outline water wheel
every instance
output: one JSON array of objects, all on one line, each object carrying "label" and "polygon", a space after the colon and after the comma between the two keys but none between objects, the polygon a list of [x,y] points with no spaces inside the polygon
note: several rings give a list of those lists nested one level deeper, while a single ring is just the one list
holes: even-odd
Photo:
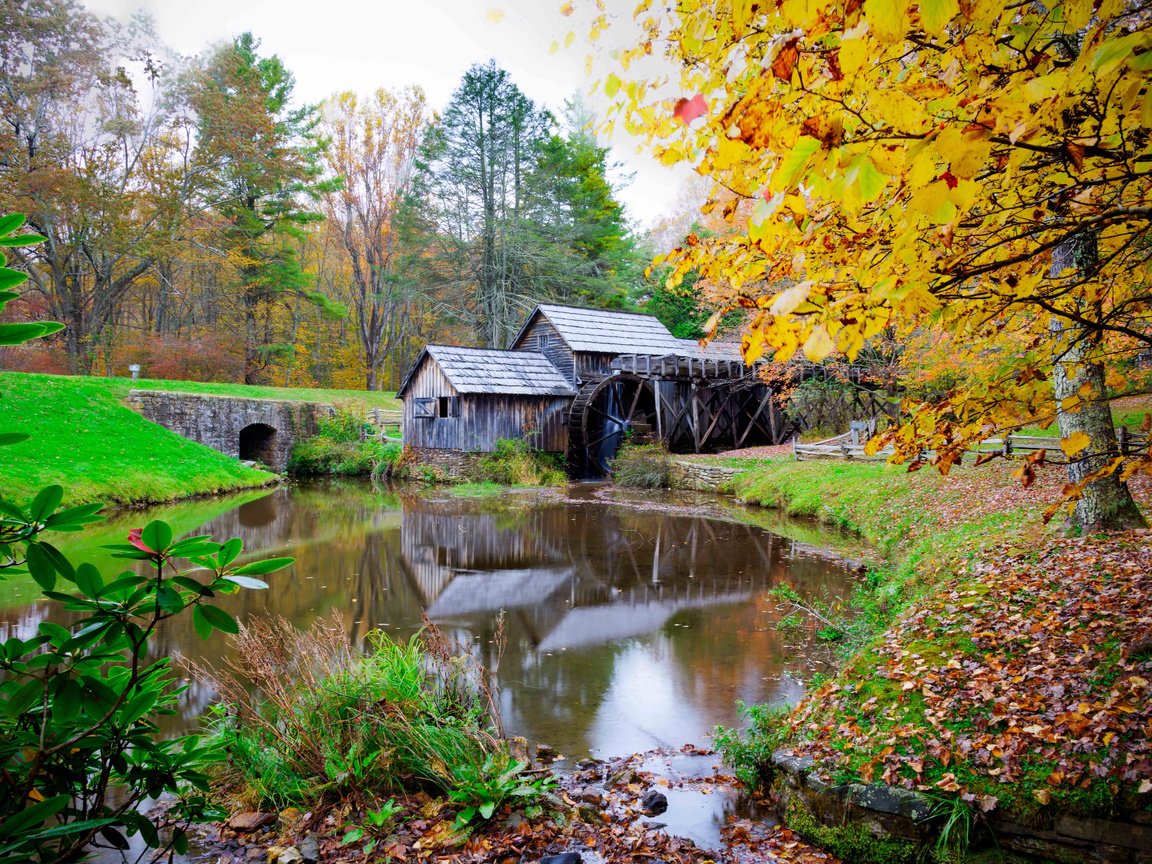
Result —
[{"label": "water wheel", "polygon": [[608,475],[611,462],[625,439],[643,442],[653,437],[656,425],[656,397],[650,381],[628,374],[620,374],[585,383],[573,402],[569,418],[569,465],[574,476],[585,478],[601,478]]}]

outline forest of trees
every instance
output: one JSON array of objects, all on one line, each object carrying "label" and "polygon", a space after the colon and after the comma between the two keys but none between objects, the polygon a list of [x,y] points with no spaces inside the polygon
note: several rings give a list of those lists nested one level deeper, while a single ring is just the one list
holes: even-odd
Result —
[{"label": "forest of trees", "polygon": [[0,366],[20,370],[125,375],[129,363],[140,363],[146,375],[302,386],[393,388],[425,342],[439,340],[502,347],[533,304],[544,300],[614,307],[640,302],[646,259],[612,187],[607,149],[590,132],[594,117],[575,99],[559,118],[527,97],[495,62],[470,68],[439,116],[418,87],[336,94],[318,106],[295,99],[293,74],[250,33],[193,58],[178,56],[160,41],[143,16],[124,24],[97,17],[72,0],[0,0],[6,26],[0,37],[0,212],[21,212],[47,243],[12,251],[30,275],[29,290],[5,312],[12,320],[58,320],[67,325],[59,336],[36,345],[1,349]]}]

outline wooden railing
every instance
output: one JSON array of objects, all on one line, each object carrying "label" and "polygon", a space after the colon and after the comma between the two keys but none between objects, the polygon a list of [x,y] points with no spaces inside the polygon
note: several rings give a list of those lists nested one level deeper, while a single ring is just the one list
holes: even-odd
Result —
[{"label": "wooden railing", "polygon": [[[872,455],[865,454],[864,446],[874,430],[874,425],[871,430],[855,429],[848,433],[817,442],[804,444],[794,438],[793,447],[795,459],[812,459],[829,458],[859,460],[885,460],[892,455],[893,449],[889,446]],[[1004,437],[987,439],[965,452],[977,456],[998,453],[1007,458],[1024,458],[1040,450],[1046,450],[1045,461],[1064,465],[1069,460],[1060,447],[1060,438],[1052,436],[1031,436],[1012,433]],[[1117,431],[1117,442],[1120,452],[1125,455],[1133,455],[1148,448],[1148,434],[1119,427]]]},{"label": "wooden railing", "polygon": [[385,441],[401,442],[401,437],[397,436],[389,436],[386,431],[390,427],[400,427],[402,422],[402,411],[377,408],[372,408],[364,414],[365,423],[375,428],[375,433],[369,433],[366,429],[362,430],[363,437],[377,437]]}]

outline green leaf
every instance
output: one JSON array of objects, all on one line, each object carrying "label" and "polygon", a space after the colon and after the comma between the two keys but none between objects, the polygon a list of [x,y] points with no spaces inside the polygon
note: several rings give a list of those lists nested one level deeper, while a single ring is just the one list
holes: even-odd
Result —
[{"label": "green leaf", "polygon": [[171,546],[167,551],[170,556],[185,558],[216,553],[220,548],[220,544],[211,541],[211,534],[198,536],[183,538]]},{"label": "green leaf", "polygon": [[141,539],[149,548],[158,552],[165,552],[172,543],[173,533],[171,527],[166,523],[160,520],[153,520],[142,530]]},{"label": "green leaf", "polygon": [[479,806],[479,813],[484,820],[490,819],[494,812],[496,807],[496,802],[492,801],[487,801]]},{"label": "green leaf", "polygon": [[157,589],[156,596],[156,600],[159,607],[164,611],[170,614],[175,614],[179,612],[184,608],[185,604],[180,595],[172,585],[164,583]]},{"label": "green leaf", "polygon": [[771,189],[776,192],[788,190],[801,178],[803,171],[812,155],[820,149],[820,141],[816,138],[802,134],[797,140],[792,149],[783,159],[780,165],[772,175],[771,184]]},{"label": "green leaf", "polygon": [[364,835],[363,828],[354,828],[345,833],[342,839],[342,845],[348,845],[359,841]]},{"label": "green leaf", "polygon": [[14,236],[0,237],[0,247],[20,247],[32,245],[45,242],[47,238],[41,235],[35,234],[24,234]]},{"label": "green leaf", "polygon": [[103,503],[91,503],[67,508],[52,514],[46,522],[46,528],[57,530],[67,526],[90,524],[94,522],[103,521],[105,517],[98,515],[100,510],[103,509]]},{"label": "green leaf", "polygon": [[28,513],[31,520],[35,522],[44,522],[48,516],[58,508],[63,498],[63,488],[58,485],[51,485],[40,490],[29,506]]},{"label": "green leaf", "polygon": [[202,604],[197,607],[201,612],[204,617],[214,628],[230,634],[234,634],[239,632],[239,626],[235,619],[227,613],[217,607]]},{"label": "green leaf", "polygon": [[243,548],[243,541],[239,538],[231,538],[223,543],[218,556],[221,567],[225,567],[237,558]]},{"label": "green leaf", "polygon": [[58,574],[59,574],[69,581],[75,581],[75,571],[70,561],[54,546],[46,542],[40,541],[37,545],[48,557]]},{"label": "green leaf", "polygon": [[0,433],[0,446],[7,446],[19,443],[28,440],[31,436],[24,433]]},{"label": "green leaf", "polygon": [[[28,277],[26,273],[5,267],[0,267],[0,290],[6,291],[12,288],[17,287],[27,281]],[[18,294],[11,294],[13,295],[4,297],[3,302],[7,303],[19,296]]]},{"label": "green leaf", "polygon": [[28,545],[26,556],[26,562],[30,575],[44,591],[52,591],[56,583],[56,571],[49,556],[40,548],[38,544],[32,543]]},{"label": "green leaf", "polygon": [[261,580],[244,576],[234,575],[226,575],[224,579],[241,587],[256,590],[267,589],[269,585]]},{"label": "green leaf", "polygon": [[145,689],[130,700],[122,710],[121,720],[127,725],[134,723],[150,711],[156,703],[159,693],[154,689]]},{"label": "green leaf", "polygon": [[50,621],[42,621],[38,626],[38,631],[47,638],[54,647],[58,648],[64,644],[70,639],[72,635],[70,631],[60,625]]},{"label": "green leaf", "polygon": [[170,581],[179,586],[199,596],[204,593],[205,586],[201,583],[194,579],[183,575],[172,577]]},{"label": "green leaf", "polygon": [[82,594],[93,598],[98,597],[105,584],[98,569],[90,563],[86,562],[81,564],[76,568],[74,581]]},{"label": "green leaf", "polygon": [[0,837],[9,837],[26,832],[29,828],[41,824],[51,818],[64,809],[71,799],[70,795],[65,794],[48,798],[22,810],[0,824]]},{"label": "green leaf", "polygon": [[250,563],[237,568],[227,576],[240,575],[261,575],[273,572],[292,565],[296,559],[289,557],[273,558]]},{"label": "green leaf", "polygon": [[194,627],[198,635],[202,640],[206,640],[211,636],[213,628],[203,612],[204,606],[197,605],[193,608],[192,619]]},{"label": "green leaf", "polygon": [[13,323],[11,324],[0,324],[0,346],[10,346],[22,344],[45,335],[49,332],[44,324],[36,323]]},{"label": "green leaf", "polygon": [[26,220],[26,215],[21,213],[13,213],[4,216],[0,216],[0,236],[5,236],[10,234],[25,224]]},{"label": "green leaf", "polygon": [[59,676],[55,679],[57,683],[52,699],[53,720],[63,723],[69,723],[76,719],[80,714],[83,703],[83,691],[75,679],[67,676]]},{"label": "green leaf", "polygon": [[[3,705],[4,713],[11,718],[17,718],[42,700],[44,688],[43,682],[37,678],[33,678],[20,687]],[[3,830],[0,826],[0,836],[3,836]]]}]

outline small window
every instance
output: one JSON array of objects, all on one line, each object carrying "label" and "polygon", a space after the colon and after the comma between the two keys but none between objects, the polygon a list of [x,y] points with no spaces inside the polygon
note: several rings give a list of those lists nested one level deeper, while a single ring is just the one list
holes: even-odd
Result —
[{"label": "small window", "polygon": [[540,333],[537,338],[538,350],[543,351],[549,347],[549,335],[545,333]]},{"label": "small window", "polygon": [[430,419],[435,416],[436,402],[436,398],[415,398],[413,401],[413,416],[418,419]]},{"label": "small window", "polygon": [[448,418],[458,416],[458,411],[457,398],[443,396],[436,399],[436,417],[441,418]]}]

